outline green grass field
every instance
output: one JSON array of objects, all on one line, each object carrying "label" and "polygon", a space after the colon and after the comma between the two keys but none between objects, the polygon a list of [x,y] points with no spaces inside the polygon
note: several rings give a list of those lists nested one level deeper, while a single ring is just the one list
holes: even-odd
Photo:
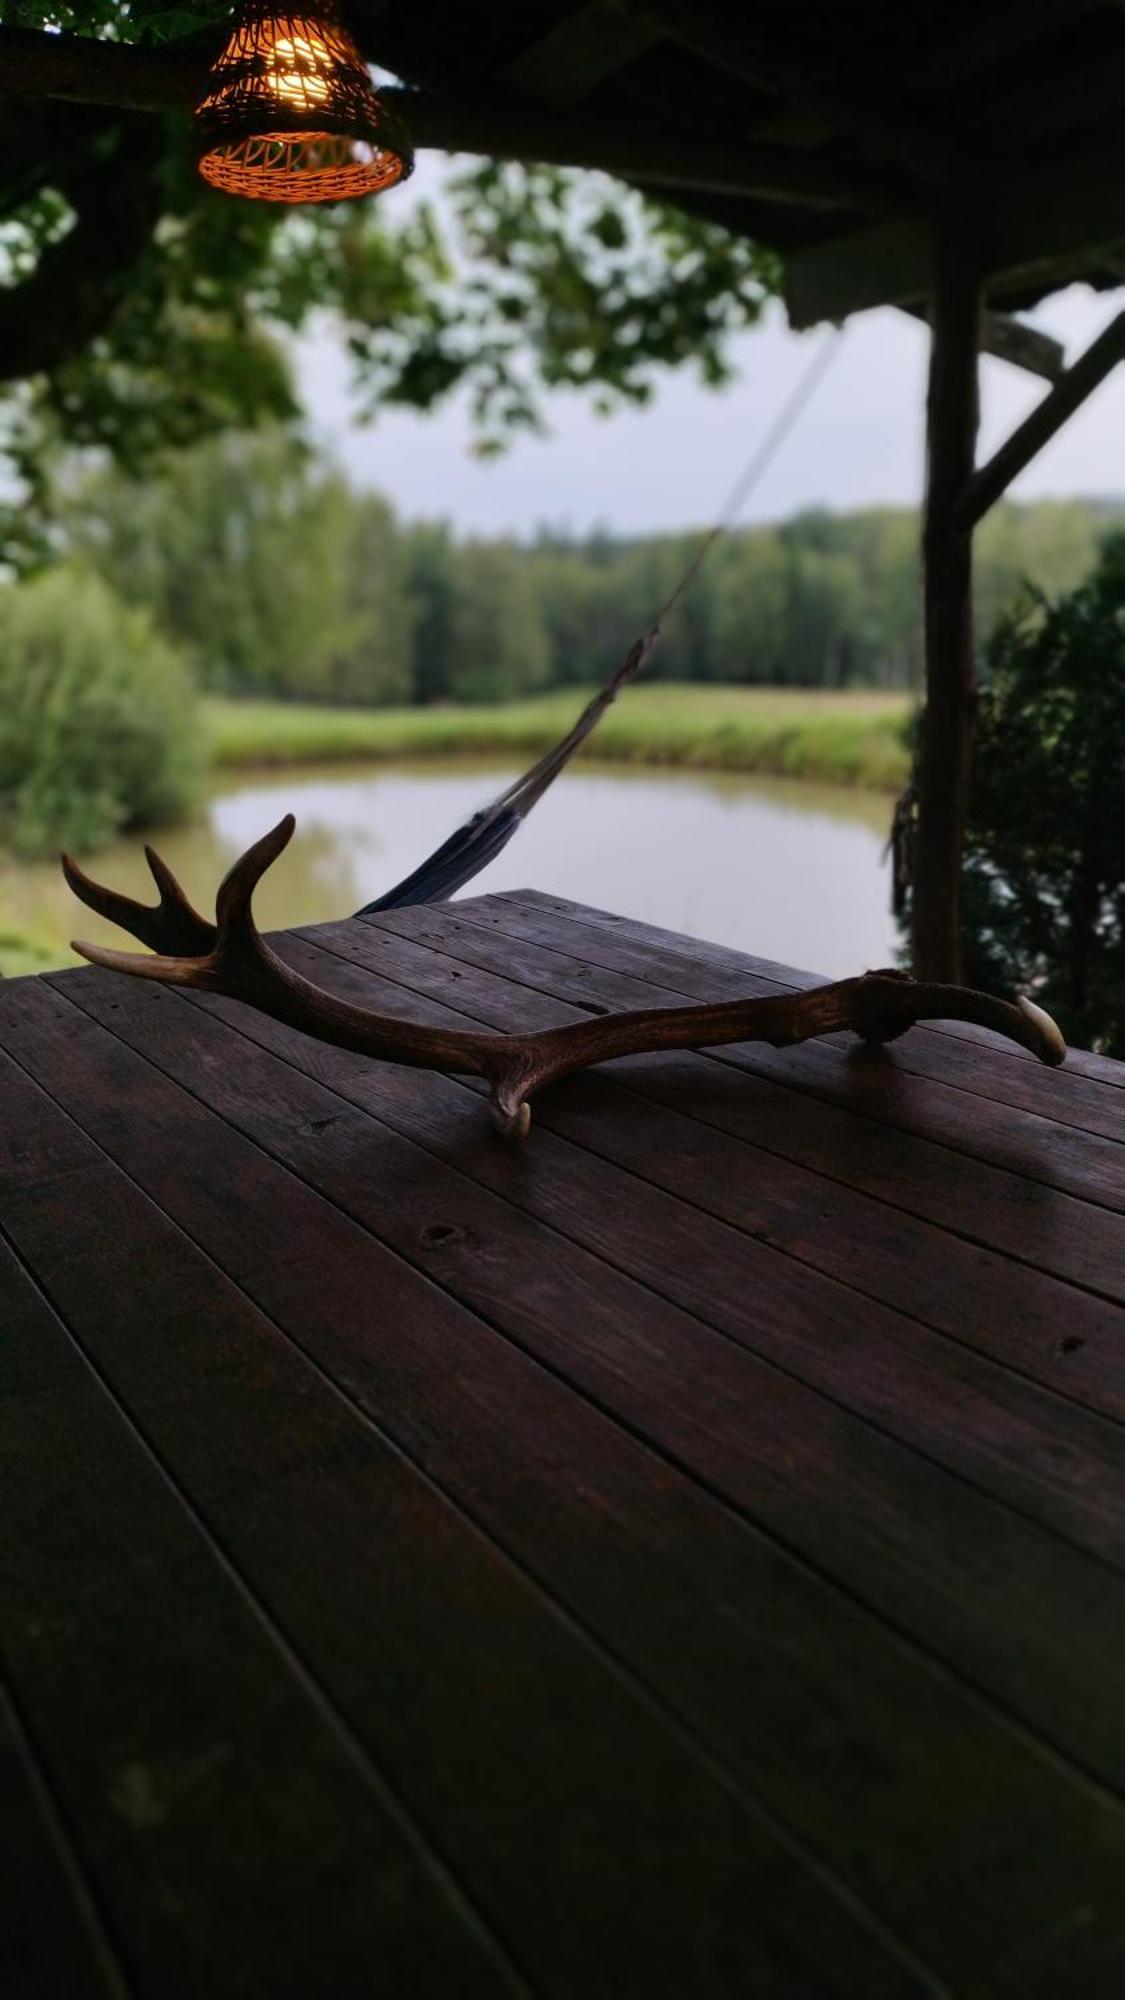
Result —
[{"label": "green grass field", "polygon": [[[904,783],[908,764],[906,732],[911,698],[896,693],[804,691],[657,685],[628,690],[600,723],[590,754],[607,761],[754,772],[894,790]],[[586,693],[574,690],[496,707],[360,710],[281,703],[209,699],[204,705],[216,765],[237,766],[491,754],[530,758],[549,747],[578,713]]]}]

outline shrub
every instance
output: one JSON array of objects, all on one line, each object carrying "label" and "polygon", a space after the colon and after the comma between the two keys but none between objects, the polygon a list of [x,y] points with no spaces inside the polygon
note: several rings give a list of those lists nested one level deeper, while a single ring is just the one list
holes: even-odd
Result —
[{"label": "shrub", "polygon": [[62,569],[0,590],[0,827],[8,844],[23,857],[41,855],[65,846],[88,851],[123,828],[167,821],[182,815],[194,799],[201,763],[192,680],[181,655],[158,634],[147,612],[123,605],[99,579],[82,571]]},{"label": "shrub", "polygon": [[987,648],[966,845],[964,912],[969,980],[994,990],[1032,993],[1057,1016],[1068,1040],[1125,1057],[1125,539],[1109,543],[1091,582],[1052,603],[1038,597],[1001,623]]}]

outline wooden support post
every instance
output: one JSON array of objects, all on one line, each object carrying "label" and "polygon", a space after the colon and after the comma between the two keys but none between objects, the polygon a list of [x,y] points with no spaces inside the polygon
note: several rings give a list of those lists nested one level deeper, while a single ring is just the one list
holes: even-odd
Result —
[{"label": "wooden support post", "polygon": [[926,981],[962,982],[963,960],[960,930],[960,871],[976,704],[972,616],[972,527],[958,524],[955,509],[973,470],[978,418],[978,360],[981,306],[981,257],[962,210],[960,217],[942,216],[935,223],[932,343],[927,408],[927,463],[923,534],[926,701],[919,768],[912,910],[913,973]]}]

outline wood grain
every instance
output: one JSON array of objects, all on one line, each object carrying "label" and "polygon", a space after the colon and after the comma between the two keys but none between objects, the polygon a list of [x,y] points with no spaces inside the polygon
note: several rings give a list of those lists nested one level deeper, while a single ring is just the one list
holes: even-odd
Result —
[{"label": "wood grain", "polygon": [[[510,904],[547,912],[569,925],[614,934],[618,939],[657,945],[668,971],[704,966],[794,989],[818,982],[822,975],[695,937],[689,937],[640,920],[578,903],[564,897],[532,889],[518,889],[475,898],[457,908],[473,912]],[[926,1023],[911,1033],[910,1050],[929,1046],[929,1038],[937,1035],[940,1046],[951,1040],[965,1043],[1001,1060],[993,1066],[1001,1101],[1008,1101],[1007,1091],[1024,1088],[1024,1078],[1016,1079],[1007,1065],[1014,1061],[1029,1070],[1035,1059],[1027,1052],[973,1023]],[[1053,1115],[1062,1119],[1075,1077],[1113,1088],[1125,1088],[1125,1064],[1082,1049],[1068,1050],[1065,1085],[1052,1093]],[[1082,1090],[1074,1100],[1083,1105],[1094,1101]],[[594,943],[590,956],[597,958],[598,947]]]},{"label": "wood grain", "polygon": [[[801,1262],[1119,1420],[1125,1415],[1125,1359],[1119,1306],[932,1221],[887,1205],[882,1189],[858,1190],[835,1177],[826,1144],[806,1160],[788,1158],[760,1144],[759,1120],[740,1111],[740,1090],[719,1087],[705,1057],[686,1054],[659,1064],[618,1064],[549,1095],[540,1106],[540,1121]],[[366,925],[317,927],[316,942],[366,967],[382,969],[426,999],[435,989],[484,1020],[515,1013],[549,1021],[558,1009],[589,1004],[590,976],[550,955],[543,975],[552,991],[510,985],[491,970],[506,957],[506,942],[465,925],[463,918],[426,912],[415,919],[432,943]],[[731,1131],[693,1121],[695,1084],[705,1099],[718,1095],[718,1116],[738,1121]],[[634,1096],[630,1118],[602,1119],[603,1093],[625,1086]],[[779,1115],[785,1141],[786,1099],[781,1097]],[[249,1022],[240,1009],[237,1024],[250,1033]]]},{"label": "wood grain", "polygon": [[[547,1093],[533,1146],[512,1156],[488,1132],[476,1083],[378,1065],[216,1000],[80,972],[0,989],[1,1227],[50,1298],[29,1290],[103,1414],[81,1428],[78,1490],[114,1483],[120,1442],[139,1452],[161,1502],[131,1505],[136,1558],[180,1516],[195,1539],[203,1687],[234,1645],[212,1604],[233,1591],[304,1717],[346,1753],[355,1827],[375,1801],[442,1910],[434,1973],[413,1966],[408,1990],[591,1993],[961,1994],[972,2000],[1117,2000],[1125,1970],[1119,1887],[1125,1867],[1120,1718],[1122,1314],[1110,1298],[924,1212],[941,1190],[911,1188],[908,1208],[836,1175],[832,1119],[847,1119],[961,1173],[1033,1178],[973,1152],[1014,1143],[1013,1118],[1065,1128],[1080,1144],[1051,1170],[1090,1174],[1082,1194],[1037,1180],[1070,1258],[1071,1208],[1118,1225],[1102,1184],[1095,1111],[988,1099],[974,1041],[924,1030],[926,1069],[895,1071],[906,1105],[825,1069],[755,1076],[702,1056],[633,1058]],[[674,995],[690,950],[522,895],[279,940],[291,965],[340,993],[434,1028],[552,1026],[632,995]],[[49,1884],[64,1842],[112,1932],[127,1983],[169,1949],[163,1913],[133,1917],[147,1884],[127,1846],[102,1853],[97,1785],[73,1732],[114,1694],[99,1689],[71,1724],[58,1691],[34,1718],[34,1740],[67,1825],[31,1857]],[[788,1158],[727,1119],[747,1090],[773,1092],[830,1158]],[[84,1574],[86,1523],[22,1510],[46,1579]],[[23,1460],[41,1483],[76,1432],[40,1397]],[[939,1134],[940,1107],[960,1098],[995,1107],[963,1150]],[[195,1862],[204,1954],[242,1918],[216,1912]],[[148,1634],[119,1697],[130,1701],[159,1656]],[[299,1854],[318,1823],[301,1805],[278,1834]],[[366,1931],[348,1916],[341,1958],[367,1963]],[[283,1920],[327,1906],[316,1876],[302,1898]],[[95,1681],[110,1656],[91,1607]],[[303,1990],[288,1960],[269,1990]],[[1028,1065],[1015,1055],[1004,1071],[1015,1094]]]},{"label": "wood grain", "polygon": [[[515,1989],[399,1816],[356,1763],[349,1746],[221,1562],[206,1535],[6,1248],[0,1245],[6,1315],[0,1419],[6,1479],[0,1525],[7,1582],[5,1640],[9,1672],[91,1879],[112,1924],[129,1984],[186,2000],[213,1985],[225,1993],[307,1995],[324,1979],[346,1986],[375,1954],[403,1980],[434,1988],[443,1979],[481,1995]],[[55,1123],[4,1061],[6,1145],[19,1162],[26,1198],[12,1202],[11,1175],[5,1172],[5,1206],[20,1235],[40,1206],[76,1200],[96,1233],[101,1189],[116,1176],[77,1135],[59,1129],[40,1153],[23,1112],[41,1129]],[[175,1336],[167,1311],[134,1317],[117,1309],[117,1324],[154,1380],[168,1379],[151,1335]],[[331,1932],[317,1936],[310,1919],[330,1899],[336,1916]],[[63,1246],[56,1235],[49,1260],[51,1281],[63,1281]],[[99,1298],[97,1273],[87,1273],[91,1305]]]},{"label": "wood grain", "polygon": [[[1095,1687],[1076,1688],[1071,1666],[1072,1632],[1080,1628],[1100,1656],[1125,1613],[1125,1581],[793,1379],[660,1299],[339,1099],[245,1039],[236,1064],[225,1059],[227,1026],[190,1002],[147,989],[119,1003],[124,1034],[303,1179],[356,1217],[409,1261],[440,1269],[443,1286],[694,1475],[841,1579],[901,1628],[938,1647],[946,1659],[1106,1778],[1125,1776],[1114,1663]],[[184,1174],[182,1114],[169,1104],[160,1145],[147,1136],[143,1170],[162,1203],[177,1204]],[[125,1112],[129,1061],[107,1053],[98,1136],[128,1157],[139,1138]],[[140,1071],[132,1082],[151,1128],[160,1095]],[[83,1052],[84,1118],[94,1116],[88,1052]],[[56,1040],[51,1056],[52,1088],[59,1088],[65,1052]],[[1016,1654],[997,1644],[998,1624],[1018,1638]],[[436,1245],[420,1240],[426,1227],[450,1231]],[[91,994],[95,975],[68,977]],[[846,1516],[838,1508],[841,1489],[850,1494]]]},{"label": "wood grain", "polygon": [[[492,1544],[278,1333],[121,1172],[62,1120],[30,1102],[33,1086],[5,1073],[5,1099],[19,1157],[0,1214],[31,1267],[49,1273],[54,1298],[174,1475],[188,1487],[229,1556],[413,1819],[540,1992],[647,1993],[655,1958],[675,1986],[724,1993],[844,1995],[855,1988],[902,1997],[926,1991],[904,1958],[746,1802]],[[92,1156],[83,1191],[84,1230],[68,1235],[66,1185],[39,1172],[35,1135],[55,1125]],[[371,1869],[371,1846],[341,1823],[309,1892],[313,1909],[326,1902],[340,1842],[353,1838],[358,1880]],[[462,1991],[460,1972],[421,1966],[421,1992]],[[296,1842],[319,1837],[301,1796],[287,1819]],[[383,1955],[392,1989],[414,1990],[412,1971],[395,1972],[392,1929]],[[324,1281],[314,1238],[304,1265],[306,1291]],[[194,1171],[214,1173],[215,1138],[204,1133]],[[382,1919],[372,1902],[367,1951],[376,1951]],[[144,1325],[161,1327],[159,1345],[135,1338]],[[195,1622],[200,1649],[212,1651],[203,1619]],[[746,1907],[761,1912],[753,1926],[733,1920]],[[364,1797],[376,1773],[355,1774]],[[117,1302],[128,1286],[131,1312],[124,1318]],[[31,1003],[49,990],[29,981]]]}]

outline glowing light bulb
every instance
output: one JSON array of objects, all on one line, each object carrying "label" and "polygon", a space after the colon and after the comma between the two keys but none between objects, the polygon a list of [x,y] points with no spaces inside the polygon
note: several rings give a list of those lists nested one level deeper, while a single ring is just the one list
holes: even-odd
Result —
[{"label": "glowing light bulb", "polygon": [[307,33],[294,33],[275,38],[271,52],[271,85],[274,95],[300,108],[326,103],[331,96],[330,70],[333,57],[324,42]]}]

